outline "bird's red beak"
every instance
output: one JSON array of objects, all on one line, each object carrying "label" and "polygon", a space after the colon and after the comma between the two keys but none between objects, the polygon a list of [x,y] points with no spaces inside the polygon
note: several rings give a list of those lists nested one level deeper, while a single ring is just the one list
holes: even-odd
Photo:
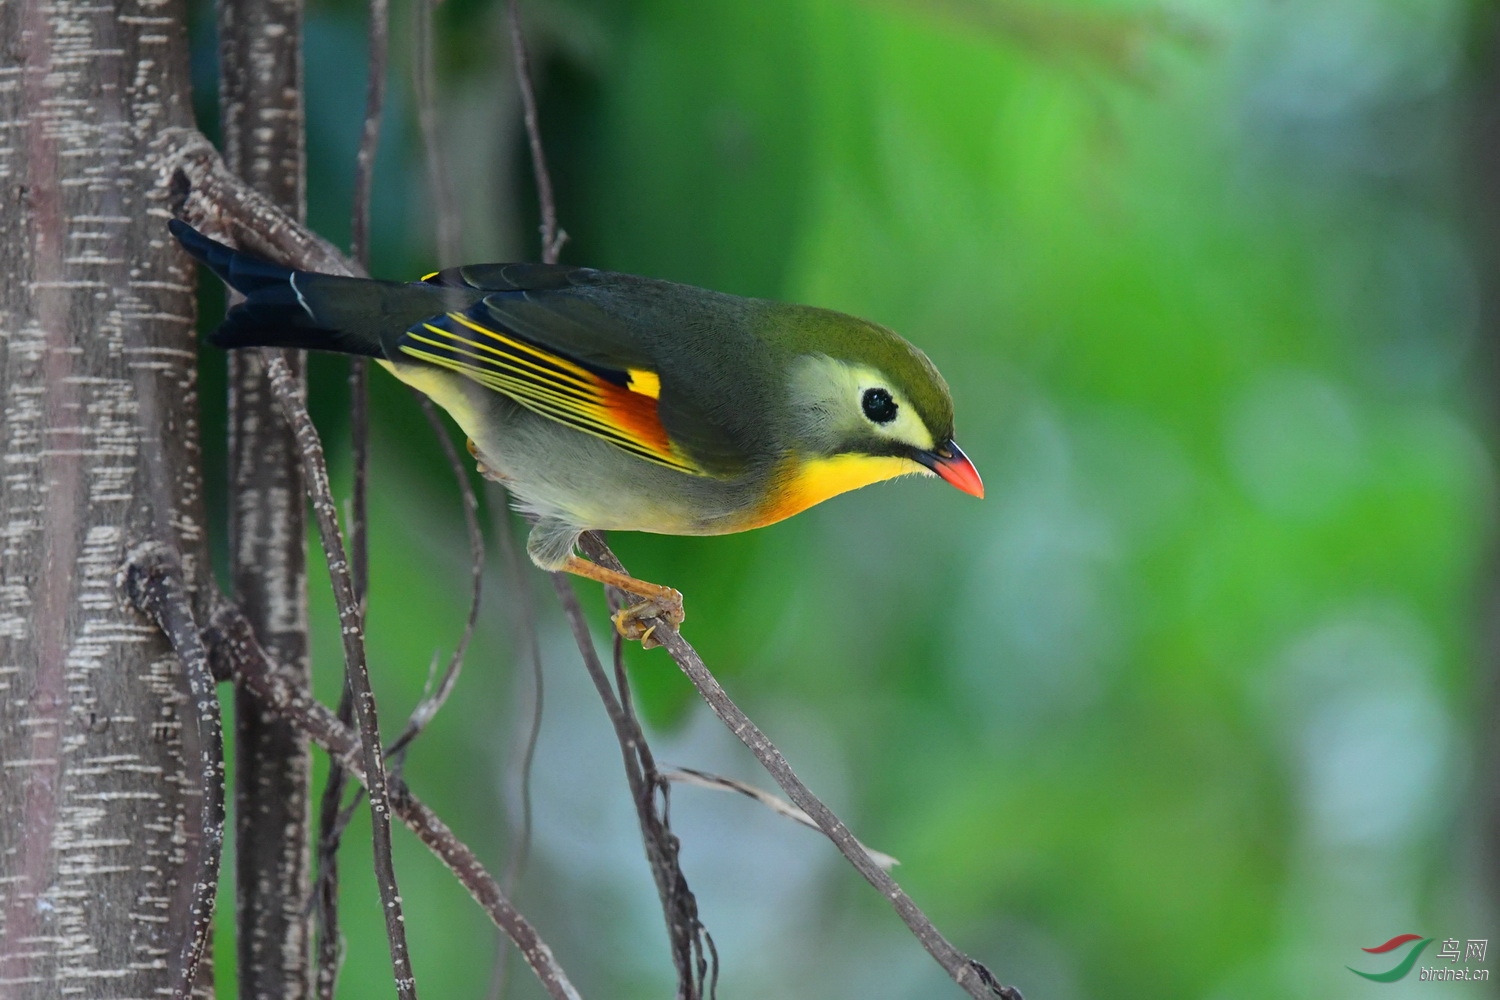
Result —
[{"label": "bird's red beak", "polygon": [[957,489],[981,499],[984,495],[984,488],[981,478],[971,461],[953,441],[949,440],[931,451],[919,453],[917,460]]}]

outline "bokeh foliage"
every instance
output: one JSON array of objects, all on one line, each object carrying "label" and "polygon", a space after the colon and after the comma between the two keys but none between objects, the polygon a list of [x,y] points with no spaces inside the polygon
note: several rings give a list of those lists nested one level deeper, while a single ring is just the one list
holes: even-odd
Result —
[{"label": "bokeh foliage", "polygon": [[[1046,0],[535,0],[526,6],[570,261],[849,310],[897,328],[928,351],[953,384],[960,440],[987,478],[983,504],[924,480],[877,486],[752,535],[703,540],[616,537],[627,565],[688,595],[690,637],[750,712],[866,841],[903,859],[897,875],[951,937],[1033,998],[1490,995],[1455,984],[1372,985],[1344,969],[1384,967],[1358,950],[1409,930],[1440,938],[1500,938],[1480,863],[1483,702],[1477,595],[1490,545],[1493,477],[1479,396],[1482,274],[1471,228],[1475,54],[1491,25],[1457,0],[1274,2]],[[725,960],[724,996],[920,998],[958,996],[883,905],[817,838],[733,800],[681,789],[673,800],[686,868]],[[537,846],[518,895],[588,997],[670,996],[664,938],[608,730],[538,578],[528,578],[540,615],[549,705],[536,778]],[[370,649],[388,728],[418,697],[433,650],[452,648],[467,603],[465,542],[451,478],[405,390],[378,379]],[[493,567],[483,627],[457,698],[412,753],[409,778],[499,868],[519,816],[514,765],[528,682],[514,642],[514,587]],[[533,256],[535,211],[514,111],[500,2],[451,0],[438,13],[446,142],[463,193],[466,252],[476,258]],[[314,0],[309,15],[310,221],[332,239],[344,238],[363,89],[363,8],[351,0]],[[429,996],[487,996],[494,942],[478,910],[409,837],[397,838],[418,982]],[[390,277],[430,271],[436,254],[401,29],[377,191],[375,270]],[[710,721],[664,655],[633,653],[632,671],[666,760],[758,779],[745,754]],[[346,997],[381,996],[390,984],[359,826],[345,855]],[[313,403],[330,442],[345,434],[340,361],[316,364]],[[339,645],[327,591],[314,581],[320,684],[335,696]],[[212,85],[212,40],[199,30],[200,82]],[[221,989],[230,996],[232,949],[220,943]],[[510,996],[540,995],[517,966]]]}]

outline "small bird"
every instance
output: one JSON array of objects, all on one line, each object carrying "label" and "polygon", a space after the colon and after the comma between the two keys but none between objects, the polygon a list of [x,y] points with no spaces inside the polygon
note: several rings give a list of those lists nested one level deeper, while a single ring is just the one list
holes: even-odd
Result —
[{"label": "small bird", "polygon": [[209,340],[221,348],[270,347],[320,350],[371,357],[444,408],[464,431],[481,473],[504,484],[533,524],[526,549],[537,566],[594,579],[643,599],[613,618],[623,636],[657,645],[643,620],[659,617],[675,628],[685,620],[680,593],[583,560],[574,550],[586,530],[630,530],[682,535],[727,534],[775,523],[845,491],[912,472],[934,475],[979,498],[984,488],[975,467],[953,441],[953,405],[947,384],[925,355],[895,333],[877,324],[833,311],[730,295],[664,281],[567,265],[500,263],[450,267],[408,284],[294,270],[232,249],[173,219],[169,230],[188,252],[244,297]]}]

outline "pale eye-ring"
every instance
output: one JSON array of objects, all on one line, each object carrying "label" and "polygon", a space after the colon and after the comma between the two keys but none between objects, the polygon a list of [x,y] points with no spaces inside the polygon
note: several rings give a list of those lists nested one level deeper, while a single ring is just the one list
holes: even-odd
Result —
[{"label": "pale eye-ring", "polygon": [[862,396],[862,408],[866,417],[873,422],[879,424],[886,424],[895,419],[898,409],[898,405],[892,397],[889,391],[884,388],[877,387],[865,390]]}]

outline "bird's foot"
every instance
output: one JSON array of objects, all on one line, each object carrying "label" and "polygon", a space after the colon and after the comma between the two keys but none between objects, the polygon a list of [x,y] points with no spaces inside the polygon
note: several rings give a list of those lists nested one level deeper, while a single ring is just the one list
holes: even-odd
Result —
[{"label": "bird's foot", "polygon": [[[686,619],[682,595],[677,590],[662,587],[663,592],[620,610],[611,617],[618,633],[628,640],[640,640],[643,649],[650,649],[663,645],[655,636],[663,621],[671,630],[677,630]],[[647,625],[645,620],[659,618],[661,622]]]},{"label": "bird's foot", "polygon": [[[641,599],[638,603],[624,608],[613,615],[612,620],[619,634],[628,640],[641,640],[643,648],[654,648],[663,644],[656,637],[656,630],[664,626],[677,630],[685,620],[682,594],[675,589],[640,580],[623,573],[603,567],[573,555],[568,557],[561,567],[562,571],[594,580]],[[656,624],[647,624],[648,619],[659,619]]]}]

